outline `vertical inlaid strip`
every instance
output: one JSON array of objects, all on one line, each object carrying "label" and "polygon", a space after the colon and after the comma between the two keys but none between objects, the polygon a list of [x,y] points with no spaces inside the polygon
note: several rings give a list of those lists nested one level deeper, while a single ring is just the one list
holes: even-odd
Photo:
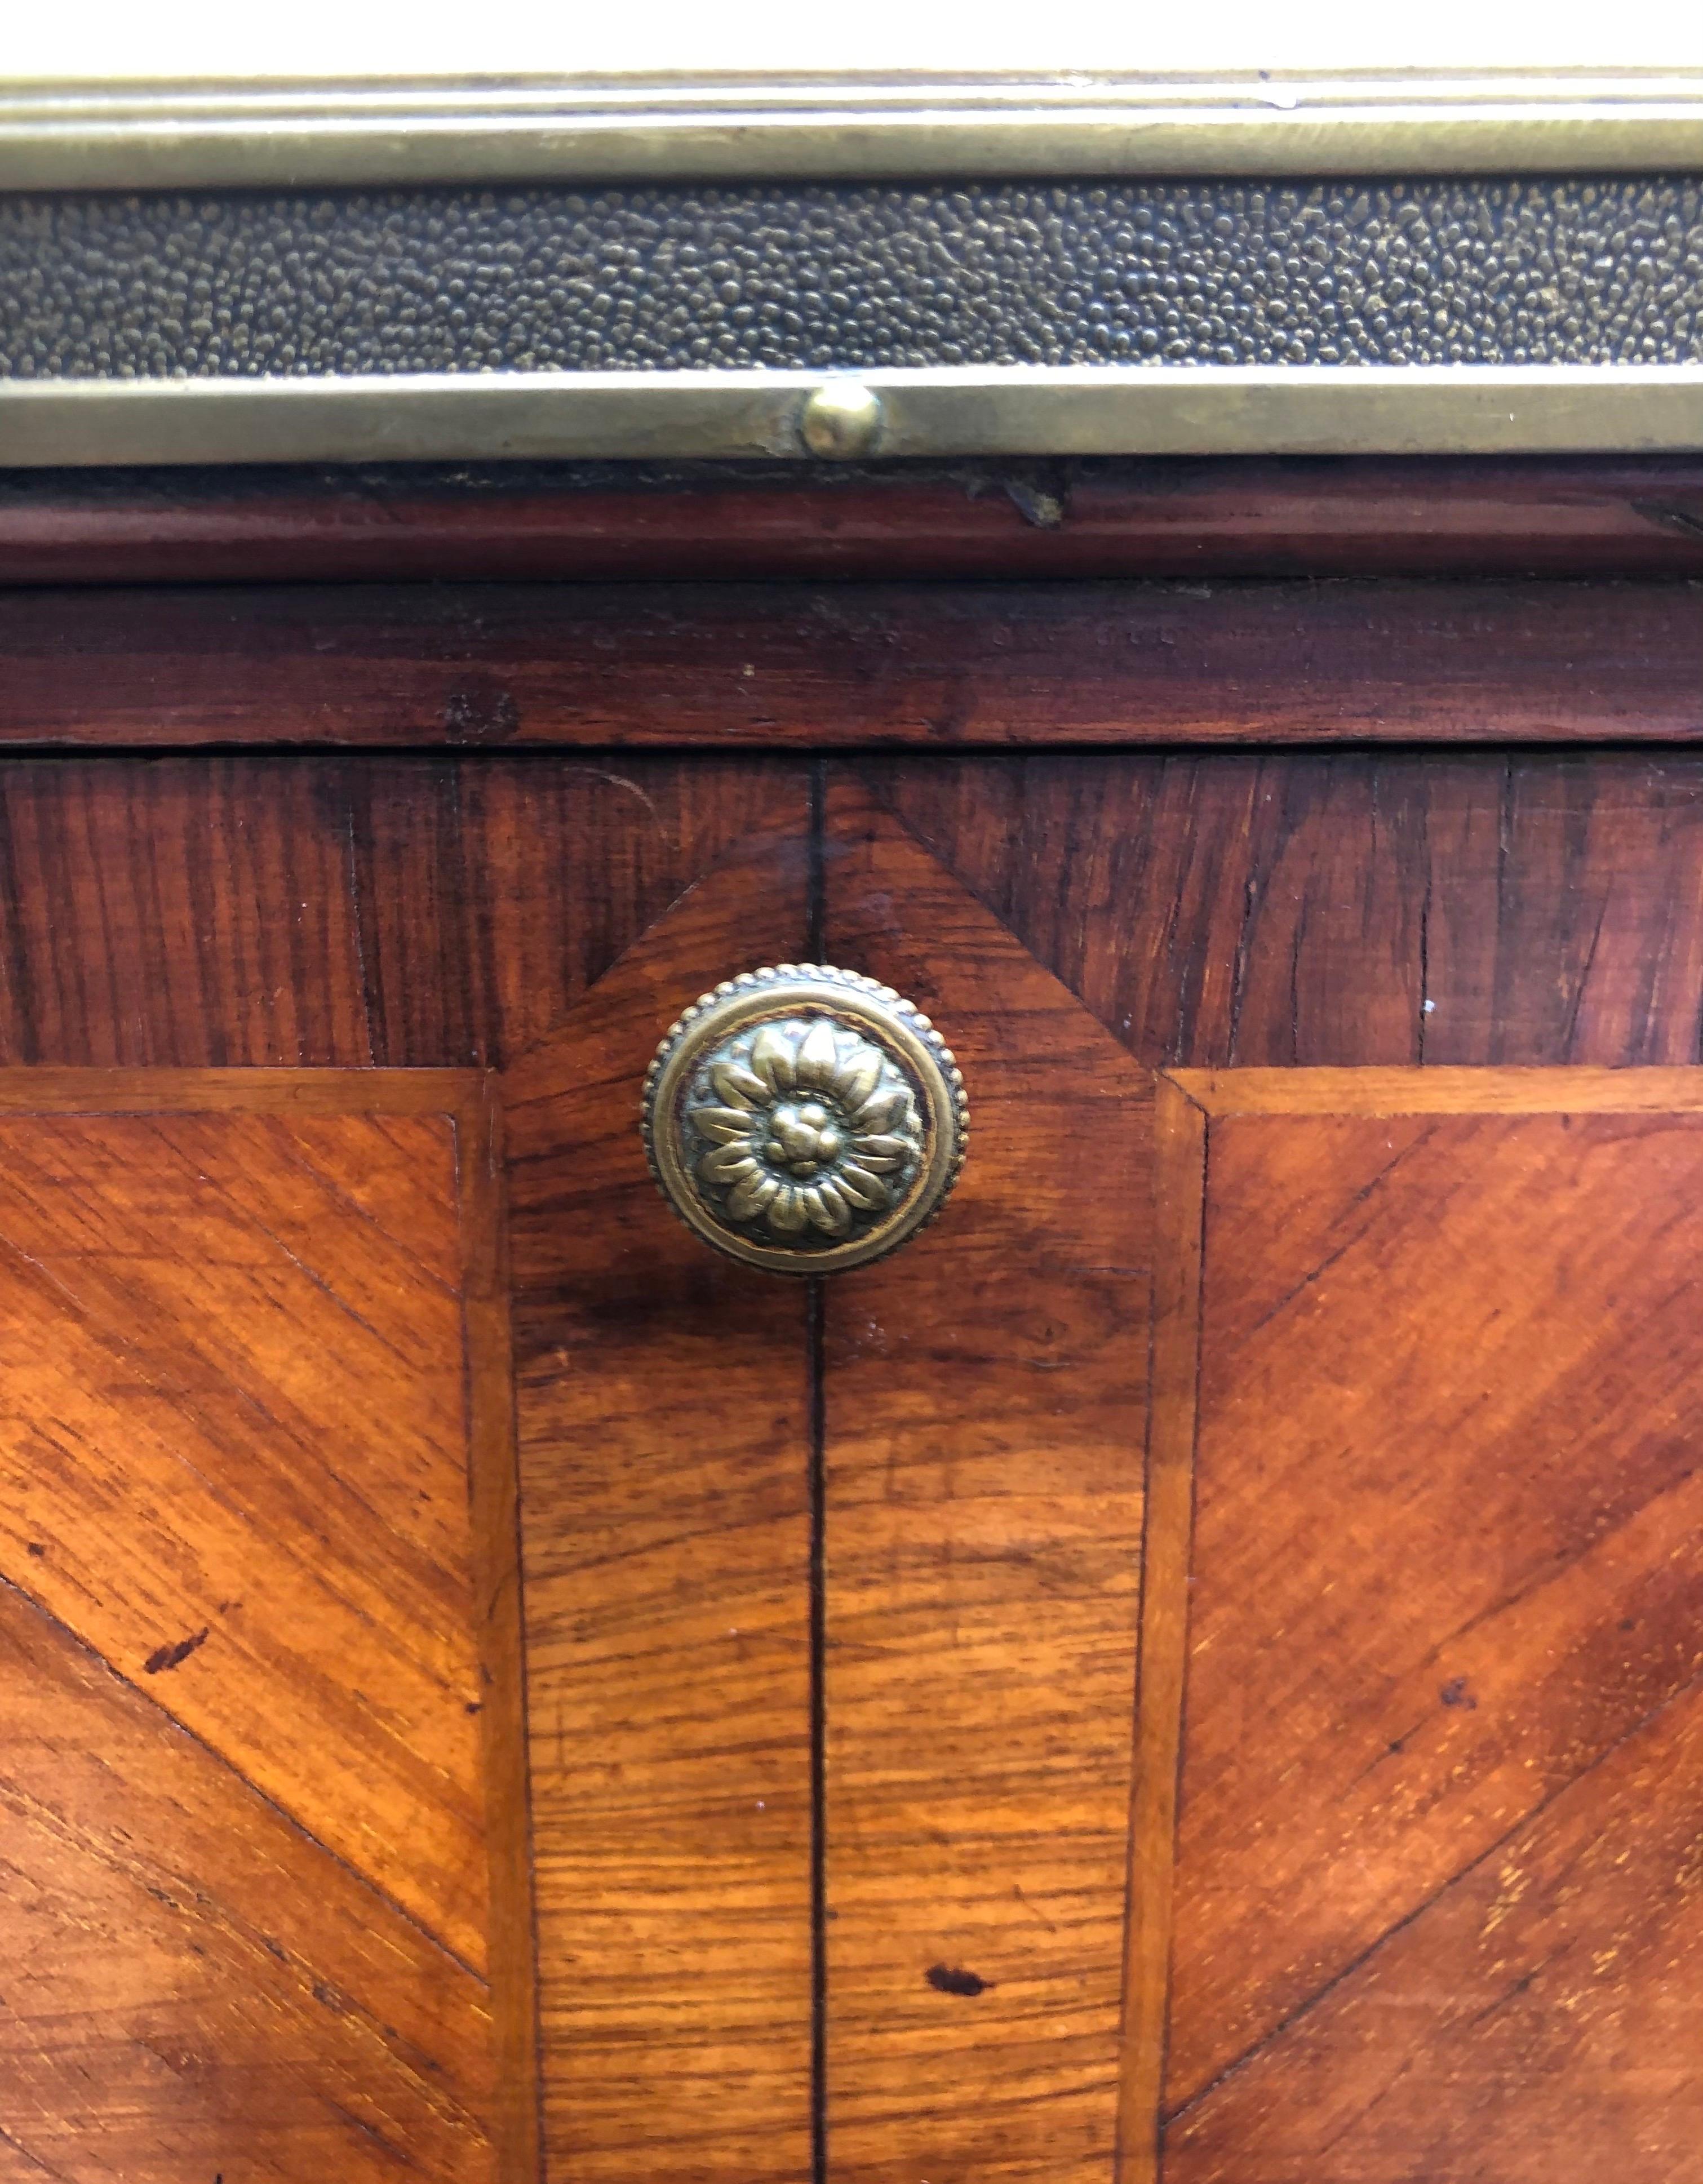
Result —
[{"label": "vertical inlaid strip", "polygon": [[496,2095],[494,2129],[500,2178],[528,2184],[543,2176],[534,1913],[512,1347],[502,1183],[502,1110],[489,1077],[462,1101],[455,1116],[458,1190],[463,1234],[465,1345],[471,1472],[470,1485],[490,1865],[490,1970]]},{"label": "vertical inlaid strip", "polygon": [[[806,1317],[809,1485],[811,1908],[811,2157],[812,2184],[829,2184],[828,2066],[827,1563],[825,1291],[819,1276],[808,1283]],[[809,958],[819,963],[825,954],[825,812],[827,760],[818,758],[812,763],[809,783],[806,917]]]},{"label": "vertical inlaid strip", "polygon": [[1124,2069],[1120,2109],[1120,2184],[1156,2184],[1170,1967],[1175,1833],[1187,1650],[1188,1589],[1193,1515],[1207,1116],[1174,1081],[1162,1074],[1157,1080],[1154,1122],[1155,1234],[1152,1369],[1135,1761],[1131,1813]]}]

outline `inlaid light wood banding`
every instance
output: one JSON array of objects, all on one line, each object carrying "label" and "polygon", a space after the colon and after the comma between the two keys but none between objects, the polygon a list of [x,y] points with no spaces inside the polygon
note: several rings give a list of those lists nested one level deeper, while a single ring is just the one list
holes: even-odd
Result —
[{"label": "inlaid light wood banding", "polygon": [[1149,2184],[1157,2173],[1158,2129],[1169,2037],[1175,1846],[1187,1662],[1199,1356],[1205,1135],[1203,1112],[1173,1081],[1161,1077],[1155,1098],[1153,1175],[1155,1233],[1152,1386],[1147,1419],[1147,1496],[1142,1568],[1142,1611],[1130,1847],[1124,2059],[1119,2121],[1121,2184]]}]

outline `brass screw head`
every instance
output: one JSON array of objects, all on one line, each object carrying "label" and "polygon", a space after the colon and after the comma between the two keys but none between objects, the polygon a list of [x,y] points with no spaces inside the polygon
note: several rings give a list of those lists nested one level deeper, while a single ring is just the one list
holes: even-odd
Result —
[{"label": "brass screw head", "polygon": [[800,430],[807,449],[816,457],[849,460],[871,453],[879,437],[884,418],[882,404],[873,390],[857,381],[836,379],[825,382],[809,394],[801,412]]}]

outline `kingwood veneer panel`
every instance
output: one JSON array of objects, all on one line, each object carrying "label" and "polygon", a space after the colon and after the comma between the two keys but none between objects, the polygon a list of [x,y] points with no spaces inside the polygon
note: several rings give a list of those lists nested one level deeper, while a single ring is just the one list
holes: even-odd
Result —
[{"label": "kingwood veneer panel", "polygon": [[453,1141],[445,1118],[225,1115],[9,1117],[0,1123],[0,1255],[8,1352],[0,1516],[8,1575],[339,1854],[369,1875],[465,1962],[483,1971],[487,1916]]},{"label": "kingwood veneer panel", "polygon": [[391,2184],[402,2171],[440,2184],[496,2184],[490,2020],[484,1986],[397,1908],[27,1598],[9,1584],[0,1589],[0,1802],[6,1820],[0,1914],[6,2008],[0,2014],[0,2174],[25,2184],[51,2177],[70,2184],[197,2184],[220,2176],[271,2184]]},{"label": "kingwood veneer panel", "polygon": [[[1460,1069],[1460,1063],[1574,1064],[1548,1075],[1547,1105],[1640,1104],[1659,1114],[1691,1097],[1688,1072],[1612,1066],[1696,1061],[1703,970],[1703,771],[1693,760],[1603,755],[1194,755],[863,761],[863,776],[1142,1061],[1272,1065],[1225,1072],[1257,1104],[1281,1105],[1309,1084],[1348,1106],[1365,1063],[1423,1061],[1438,1104],[1519,1110],[1538,1098],[1529,1069]],[[1162,1095],[1155,1346],[1142,1740],[1135,1802],[1131,1946],[1124,2060],[1125,2179],[1152,2160],[1172,1952],[1163,1915],[1173,1818],[1169,1798],[1188,1602],[1187,1535],[1196,1368],[1189,1255],[1199,1245],[1199,1116],[1182,1094]],[[1216,2096],[1233,2121],[1202,2141],[1200,2184],[1242,2184],[1257,2125],[1233,2105],[1239,2074]],[[1458,2148],[1440,2155],[1408,2116],[1372,2159],[1443,2175],[1466,2159]],[[1624,1663],[1577,1663],[1580,1708],[1612,1704]],[[1183,1984],[1174,2039],[1198,2038],[1230,2011],[1222,1995],[1192,2003]],[[1198,1979],[1203,1943],[1192,1925],[1178,1940],[1179,1980]],[[1296,1212],[1288,1201],[1249,1223],[1250,1254]],[[1197,1163],[1192,1206],[1165,1179],[1192,1142]],[[1360,1557],[1399,1596],[1404,1564],[1394,1551]],[[1296,1582],[1318,1575],[1315,1533],[1292,1543]],[[1567,2142],[1560,2116],[1531,2114],[1533,2147]],[[1297,2184],[1321,2149],[1311,2141],[1273,2181]],[[1288,1763],[1304,1783],[1312,1747],[1296,1725]],[[1309,2097],[1298,2076],[1271,2098],[1300,2113]],[[1686,2004],[1651,1975],[1657,2018]],[[1246,1969],[1235,1936],[1220,1942],[1224,1963]],[[1505,2055],[1487,2080],[1518,2084]],[[1398,1283],[1383,1307],[1393,1320],[1404,1307]],[[938,1013],[950,1022],[951,992],[941,982]],[[1171,1742],[1153,1725],[1171,1707]],[[1675,1644],[1698,1622],[1669,1621]]]},{"label": "kingwood veneer panel", "polygon": [[1457,1072],[1256,1073],[1182,1080],[1206,1105],[1198,1392],[1163,2177],[1181,2184],[1393,2184],[1418,2175],[1533,2184],[1565,2164],[1651,2184],[1696,2176],[1703,2123],[1694,2061],[1703,2026],[1695,1819],[1703,1746],[1703,1514],[1690,1444],[1700,1368],[1695,1273],[1703,1233],[1703,1095],[1691,1072]]},{"label": "kingwood veneer panel", "polygon": [[483,2184],[528,2159],[529,1966],[513,1945],[524,1924],[519,1754],[513,1731],[512,1546],[496,1524],[511,1462],[505,1393],[489,1376],[494,1251],[483,1107],[467,1078],[349,1072],[0,1072],[0,1594],[10,1667],[1,1680],[0,1791],[11,1808],[0,1947],[8,1965],[0,2131],[25,2166],[73,2180],[390,2176],[399,2159],[444,2184]]},{"label": "kingwood veneer panel", "polygon": [[[606,766],[571,760],[209,758],[14,760],[0,765],[0,1063],[195,1067],[223,1065],[495,1066],[544,1035],[628,943],[714,859],[762,823],[780,790],[774,761],[639,758]],[[792,805],[802,815],[804,789],[793,767]]]},{"label": "kingwood veneer panel", "polygon": [[866,777],[947,864],[1144,1063],[1197,1067],[1444,1063],[1683,1063],[1703,1055],[1703,763],[1688,754],[1407,754],[1094,755],[868,763]]}]

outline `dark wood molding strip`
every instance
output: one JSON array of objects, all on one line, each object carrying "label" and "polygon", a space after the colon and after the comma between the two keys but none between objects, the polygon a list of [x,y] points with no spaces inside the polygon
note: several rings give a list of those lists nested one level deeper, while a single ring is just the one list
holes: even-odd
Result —
[{"label": "dark wood molding strip", "polygon": [[591,586],[299,586],[0,593],[0,744],[47,749],[189,747],[766,749],[1218,744],[1688,743],[1703,734],[1703,591],[1686,582],[1371,582]]},{"label": "dark wood molding strip", "polygon": [[1326,458],[906,463],[843,471],[723,465],[662,471],[636,465],[511,465],[472,474],[422,465],[385,469],[15,473],[0,482],[0,582],[7,585],[313,582],[1125,577],[1178,576],[1638,576],[1703,572],[1703,460],[1676,458]]}]

